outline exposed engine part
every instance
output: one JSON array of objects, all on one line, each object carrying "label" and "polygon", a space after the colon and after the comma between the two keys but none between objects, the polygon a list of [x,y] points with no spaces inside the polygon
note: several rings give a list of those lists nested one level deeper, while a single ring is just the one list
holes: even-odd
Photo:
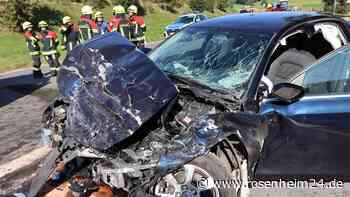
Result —
[{"label": "exposed engine part", "polygon": [[84,177],[76,176],[70,180],[70,188],[74,196],[80,197],[81,196],[86,196],[94,192],[98,191],[99,187],[93,180],[88,177]]},{"label": "exposed engine part", "polygon": [[67,117],[66,108],[68,106],[63,103],[58,104],[60,105],[50,107],[45,111],[43,119],[44,127],[47,131],[46,133],[50,134],[51,142],[52,146],[59,146],[62,142],[64,134],[65,122]]},{"label": "exposed engine part", "polygon": [[77,157],[84,158],[89,158],[100,159],[105,158],[105,155],[103,153],[99,153],[99,152],[93,149],[87,148],[82,148],[74,147],[74,149],[72,150],[68,150],[63,154],[62,159],[64,163],[68,163],[69,162],[75,158],[79,158]]},{"label": "exposed engine part", "polygon": [[195,98],[194,95],[190,94],[184,90],[180,90],[180,95],[177,102],[173,107],[171,112],[169,113],[167,125],[167,131],[173,134],[177,134],[184,130],[188,129],[191,125],[199,120],[199,118],[203,116],[209,112],[215,113],[216,112],[221,112],[225,109],[221,109],[214,107],[213,103],[207,102],[201,98]]},{"label": "exposed engine part", "polygon": [[107,169],[105,168],[101,165],[97,165],[92,168],[92,175],[96,181],[97,182],[101,182],[101,181],[110,186],[116,188],[125,188],[126,186],[124,178],[124,174],[120,173],[115,173],[111,168]]}]

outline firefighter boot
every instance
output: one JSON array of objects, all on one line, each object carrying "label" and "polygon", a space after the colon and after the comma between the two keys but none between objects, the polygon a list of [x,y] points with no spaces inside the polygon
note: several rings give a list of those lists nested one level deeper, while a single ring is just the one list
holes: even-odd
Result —
[{"label": "firefighter boot", "polygon": [[43,77],[43,74],[40,69],[34,69],[33,72],[33,78],[38,79]]}]

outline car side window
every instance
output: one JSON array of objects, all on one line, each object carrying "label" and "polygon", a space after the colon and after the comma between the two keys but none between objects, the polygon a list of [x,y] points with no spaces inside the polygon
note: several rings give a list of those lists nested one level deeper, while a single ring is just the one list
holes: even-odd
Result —
[{"label": "car side window", "polygon": [[305,95],[322,95],[339,94],[350,93],[350,48],[344,48],[332,54],[326,58],[315,64],[303,73],[301,74],[292,81],[293,84],[299,85],[305,88]]},{"label": "car side window", "polygon": [[201,21],[206,20],[206,17],[202,15],[199,15],[199,17]]}]

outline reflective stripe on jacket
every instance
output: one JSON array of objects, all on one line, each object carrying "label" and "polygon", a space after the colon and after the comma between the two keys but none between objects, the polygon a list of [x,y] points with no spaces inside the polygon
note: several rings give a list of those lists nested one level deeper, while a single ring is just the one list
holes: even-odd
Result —
[{"label": "reflective stripe on jacket", "polygon": [[45,55],[49,55],[53,53],[53,51],[57,52],[57,44],[58,46],[57,37],[58,37],[56,32],[49,30],[44,30],[40,32],[40,40],[43,46],[42,47],[42,54]]},{"label": "reflective stripe on jacket", "polygon": [[42,51],[41,54],[45,56],[52,55],[58,53],[57,50],[52,50],[50,51]]},{"label": "reflective stripe on jacket", "polygon": [[67,26],[61,26],[60,30],[61,38],[61,45],[65,45],[68,49],[68,47],[72,49],[73,47],[79,43],[79,29],[77,25],[72,23],[71,25]]},{"label": "reflective stripe on jacket", "polygon": [[35,55],[40,55],[42,53],[39,51],[32,51],[34,52],[30,52],[30,55],[34,56]]},{"label": "reflective stripe on jacket", "polygon": [[131,41],[144,41],[145,39],[145,34],[146,26],[143,18],[139,16],[132,16],[130,19],[130,25],[131,23],[130,29],[131,27],[132,36],[130,40]]},{"label": "reflective stripe on jacket", "polygon": [[79,27],[80,37],[80,41],[83,42],[90,39],[98,33],[98,31],[96,23],[92,20],[83,16],[80,18]]},{"label": "reflective stripe on jacket", "polygon": [[35,33],[30,31],[26,31],[24,34],[24,35],[26,42],[27,47],[30,53],[30,55],[38,55],[40,54],[40,50],[39,41],[36,37]]}]

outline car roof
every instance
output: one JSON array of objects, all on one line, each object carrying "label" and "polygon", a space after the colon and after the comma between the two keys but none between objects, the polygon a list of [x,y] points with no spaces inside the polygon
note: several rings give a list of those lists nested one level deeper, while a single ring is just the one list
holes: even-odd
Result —
[{"label": "car roof", "polygon": [[184,14],[179,17],[190,16],[192,16],[203,15],[199,13],[186,13],[188,14]]},{"label": "car roof", "polygon": [[191,27],[210,27],[228,29],[242,30],[269,33],[273,34],[279,32],[284,28],[301,22],[321,18],[336,18],[330,15],[314,12],[263,12],[261,13],[255,13],[235,14],[218,17],[211,19],[192,25]]}]

